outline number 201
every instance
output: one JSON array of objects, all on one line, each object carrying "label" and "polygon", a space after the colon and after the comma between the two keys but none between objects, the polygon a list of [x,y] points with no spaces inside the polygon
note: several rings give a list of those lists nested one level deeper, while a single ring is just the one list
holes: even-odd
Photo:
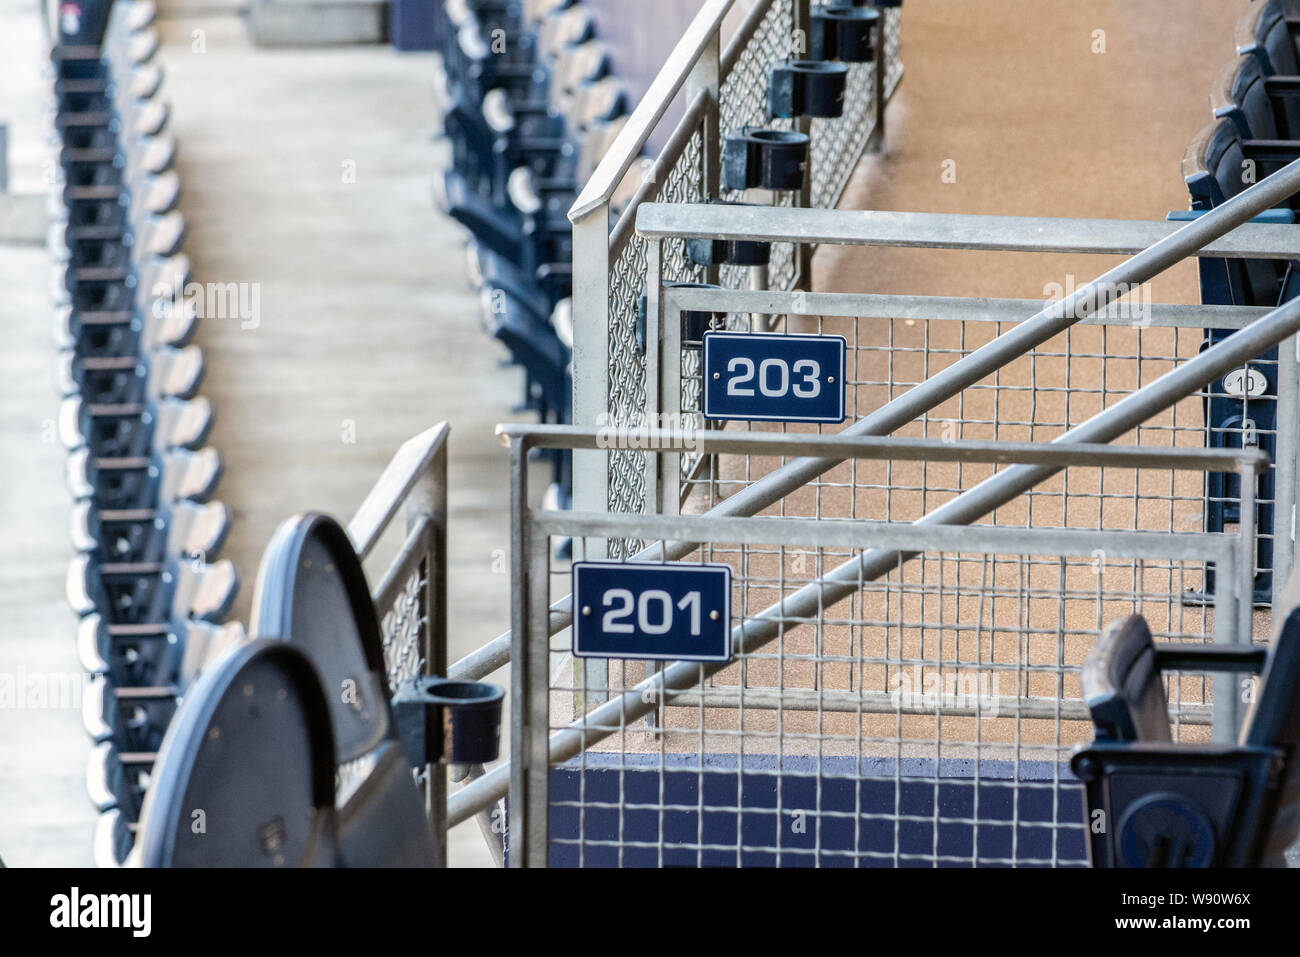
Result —
[{"label": "number 201", "polygon": [[[821,393],[820,364],[814,359],[797,359],[791,367],[782,359],[773,357],[763,360],[756,369],[753,360],[747,357],[734,357],[728,363],[727,395],[743,397],[754,397],[755,389],[751,383],[757,383],[758,390],[767,398],[780,398],[791,392],[796,398],[815,398]],[[792,378],[798,378],[792,387]]]},{"label": "number 201", "polygon": [[[602,596],[602,607],[609,609],[602,617],[602,630],[609,634],[634,634],[637,630],[652,635],[666,634],[673,628],[674,608],[690,613],[690,634],[698,637],[701,633],[701,597],[698,591],[690,591],[674,605],[672,596],[666,591],[659,589],[649,589],[636,596],[629,589],[613,588],[605,591]],[[635,609],[635,625],[629,620]]]}]

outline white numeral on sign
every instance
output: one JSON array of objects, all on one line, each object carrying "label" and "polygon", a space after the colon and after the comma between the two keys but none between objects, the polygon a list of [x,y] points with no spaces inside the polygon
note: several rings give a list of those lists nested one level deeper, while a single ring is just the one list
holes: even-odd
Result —
[{"label": "white numeral on sign", "polygon": [[[751,384],[757,379],[758,387],[764,396],[771,398],[779,398],[791,393],[798,398],[814,398],[821,394],[820,363],[811,359],[798,359],[793,364],[793,370],[782,358],[770,358],[763,360],[756,372],[754,362],[746,357],[734,357],[728,362],[727,371],[730,377],[727,383],[727,394],[732,396],[751,397],[755,395],[755,390]],[[791,390],[792,371],[797,380]]]},{"label": "white numeral on sign", "polygon": [[742,370],[742,375],[729,379],[727,387],[727,394],[736,396],[749,397],[755,395],[753,387],[744,387],[744,384],[753,381],[755,369],[753,361],[744,357],[735,357],[729,361],[727,369],[729,375]]},{"label": "white numeral on sign", "polygon": [[[602,630],[608,634],[633,634],[638,630],[645,634],[660,635],[668,633],[673,628],[674,608],[672,597],[666,590],[650,589],[642,592],[637,599],[629,589],[613,588],[605,591],[602,597],[602,607],[609,609],[602,617]],[[695,637],[701,635],[701,596],[699,591],[691,591],[676,603],[676,609],[690,612],[690,634]],[[630,618],[635,607],[637,623],[623,620]]]},{"label": "white numeral on sign", "polygon": [[821,394],[820,365],[817,361],[810,359],[801,359],[794,362],[793,370],[796,375],[802,374],[802,382],[795,385],[793,392],[796,397],[803,398],[814,398]]}]

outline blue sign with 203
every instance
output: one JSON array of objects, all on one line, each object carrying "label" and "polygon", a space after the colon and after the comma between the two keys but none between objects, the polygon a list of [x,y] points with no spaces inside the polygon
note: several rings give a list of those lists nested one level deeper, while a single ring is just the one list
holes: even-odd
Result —
[{"label": "blue sign with 203", "polygon": [[705,419],[839,423],[845,419],[845,367],[846,341],[843,336],[710,332],[703,338],[703,412]]},{"label": "blue sign with 203", "polygon": [[573,564],[573,654],[577,657],[726,661],[731,657],[730,599],[731,595],[731,568],[720,564],[582,562]]}]

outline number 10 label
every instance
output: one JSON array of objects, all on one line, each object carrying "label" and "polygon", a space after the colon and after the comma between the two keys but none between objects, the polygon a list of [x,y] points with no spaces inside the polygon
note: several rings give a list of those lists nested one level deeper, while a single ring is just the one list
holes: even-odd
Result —
[{"label": "number 10 label", "polygon": [[839,423],[845,419],[845,368],[846,340],[841,336],[708,332],[703,337],[703,413],[706,419]]},{"label": "number 10 label", "polygon": [[730,621],[731,567],[724,565],[585,562],[572,565],[574,606],[573,655],[579,657],[722,661],[730,660]]}]

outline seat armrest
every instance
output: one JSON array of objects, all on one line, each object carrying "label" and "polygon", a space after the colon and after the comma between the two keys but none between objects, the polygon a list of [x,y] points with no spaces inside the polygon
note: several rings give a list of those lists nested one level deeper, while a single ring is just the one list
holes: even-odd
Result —
[{"label": "seat armrest", "polygon": [[1261,672],[1267,658],[1267,648],[1254,646],[1238,647],[1185,644],[1161,644],[1156,646],[1155,659],[1156,668],[1161,671],[1203,671],[1256,674]]},{"label": "seat armrest", "polygon": [[1290,140],[1275,140],[1252,139],[1242,141],[1241,148],[1246,157],[1250,159],[1269,159],[1290,162],[1300,157],[1300,141]]},{"label": "seat armrest", "polygon": [[1300,76],[1274,75],[1265,78],[1265,91],[1269,97],[1287,98],[1300,97]]},{"label": "seat armrest", "polygon": [[1071,770],[1085,786],[1090,864],[1095,867],[1177,867],[1248,866],[1257,862],[1257,834],[1269,826],[1274,774],[1286,757],[1280,748],[1160,742],[1097,742],[1078,749],[1070,761]]}]

